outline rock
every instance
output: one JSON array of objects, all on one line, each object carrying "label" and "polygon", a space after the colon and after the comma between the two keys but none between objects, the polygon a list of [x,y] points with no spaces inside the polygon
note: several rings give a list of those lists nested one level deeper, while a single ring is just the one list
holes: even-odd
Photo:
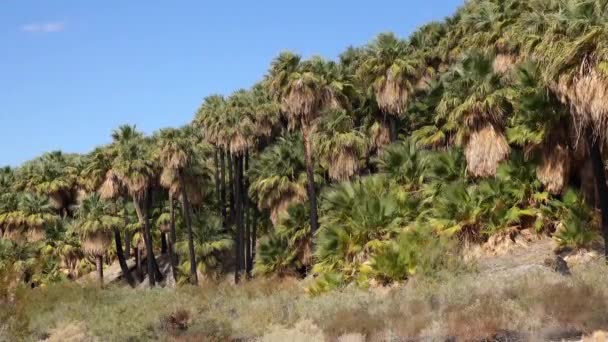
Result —
[{"label": "rock", "polygon": [[597,251],[593,250],[580,249],[569,254],[564,256],[564,260],[571,265],[576,265],[585,264],[598,259],[602,256]]},{"label": "rock", "polygon": [[557,256],[554,258],[549,258],[545,259],[544,264],[545,266],[550,268],[554,271],[563,275],[571,275],[570,268],[569,270],[568,264],[561,256]]}]

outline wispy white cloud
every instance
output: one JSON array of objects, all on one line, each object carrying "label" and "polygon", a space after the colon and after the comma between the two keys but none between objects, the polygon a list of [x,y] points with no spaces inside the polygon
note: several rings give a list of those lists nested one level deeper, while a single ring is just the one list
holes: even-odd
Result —
[{"label": "wispy white cloud", "polygon": [[65,30],[65,22],[42,22],[40,23],[30,23],[22,26],[22,31],[30,33],[53,33],[60,32]]}]

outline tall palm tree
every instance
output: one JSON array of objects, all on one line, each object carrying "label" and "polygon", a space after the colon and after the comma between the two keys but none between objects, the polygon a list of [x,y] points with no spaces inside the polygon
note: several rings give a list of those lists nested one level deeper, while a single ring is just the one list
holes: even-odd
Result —
[{"label": "tall palm tree", "polygon": [[284,52],[273,61],[266,80],[270,93],[280,102],[282,110],[287,116],[291,128],[299,127],[302,132],[308,184],[307,189],[311,212],[311,230],[313,234],[318,230],[318,223],[317,202],[314,175],[314,164],[312,135],[316,127],[316,119],[322,114],[323,110],[330,108],[347,108],[349,104],[345,92],[348,87],[338,76],[336,63],[328,62],[318,57],[303,61],[295,54]]},{"label": "tall palm tree", "polygon": [[151,152],[150,142],[145,139],[142,134],[138,132],[134,126],[123,125],[113,132],[114,148],[115,157],[112,162],[112,168],[103,186],[106,189],[114,189],[118,192],[121,186],[125,187],[132,199],[140,223],[144,228],[144,240],[146,247],[146,255],[149,286],[154,287],[156,283],[156,277],[161,277],[155,266],[156,262],[154,255],[150,219],[150,207],[151,201],[150,186],[156,177],[156,171]]},{"label": "tall palm tree", "polygon": [[[182,207],[186,224],[188,240],[190,267],[190,282],[194,285],[198,285],[198,279],[196,269],[196,257],[193,238],[192,217],[192,211],[191,204],[188,198],[187,185],[185,173],[186,169],[194,163],[194,154],[192,142],[188,138],[187,133],[184,129],[180,130],[174,129],[165,129],[160,132],[158,142],[157,140],[158,155],[163,171],[161,178],[161,184],[166,187],[173,193],[175,189],[170,189],[174,183],[174,179],[177,179],[177,185],[181,193]],[[171,225],[172,230],[169,245],[169,249],[173,255],[175,241],[173,238],[175,236],[174,225]],[[169,204],[173,207],[173,202]],[[176,261],[172,257],[173,263]]]},{"label": "tall palm tree", "polygon": [[81,238],[84,251],[95,257],[99,284],[103,287],[103,257],[111,243],[111,237],[114,230],[122,223],[120,218],[117,215],[113,214],[114,210],[109,203],[103,200],[99,194],[94,193],[83,201],[79,208],[78,215],[74,226]]},{"label": "tall palm tree", "polygon": [[367,48],[367,55],[365,60],[361,65],[358,72],[364,83],[368,85],[383,113],[388,116],[390,127],[390,133],[391,141],[396,141],[398,132],[397,121],[406,111],[420,73],[417,59],[413,58],[409,44],[405,41],[398,38],[393,33],[381,33]]}]

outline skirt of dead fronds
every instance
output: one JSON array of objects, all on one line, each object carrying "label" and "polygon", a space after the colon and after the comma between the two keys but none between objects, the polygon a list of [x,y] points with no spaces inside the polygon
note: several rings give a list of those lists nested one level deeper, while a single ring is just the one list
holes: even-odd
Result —
[{"label": "skirt of dead fronds", "polygon": [[390,144],[390,129],[387,120],[378,121],[373,124],[370,130],[371,131],[372,143],[374,148],[379,151],[382,151],[384,147]]},{"label": "skirt of dead fronds", "polygon": [[45,231],[43,227],[32,227],[27,230],[26,236],[28,241],[33,242],[39,241],[43,240],[46,236]]},{"label": "skirt of dead fronds", "polygon": [[120,181],[118,177],[113,170],[109,170],[106,174],[104,181],[98,190],[100,196],[104,199],[110,199],[118,197],[120,193]]},{"label": "skirt of dead fronds", "polygon": [[235,133],[231,138],[229,142],[229,149],[232,155],[243,155],[250,145],[250,143],[246,137],[242,134],[240,133]]},{"label": "skirt of dead fronds", "polygon": [[98,232],[92,233],[86,236],[82,243],[82,247],[85,252],[92,255],[97,256],[105,254],[107,250],[111,243],[111,237],[109,233],[105,232]]},{"label": "skirt of dead fronds", "polygon": [[[579,137],[585,133],[583,128],[591,127],[597,136],[604,136],[608,126],[608,78],[593,69],[589,69],[572,78],[565,76],[560,77],[557,83],[552,86],[553,90],[558,94],[562,102],[570,106]],[[583,64],[580,69],[584,71],[587,67]]]},{"label": "skirt of dead fronds", "polygon": [[488,125],[472,132],[465,148],[465,155],[467,162],[467,170],[469,174],[475,177],[485,177],[494,176],[500,163],[508,157],[510,150],[508,143],[503,133],[498,131],[492,125]]},{"label": "skirt of dead fronds", "polygon": [[493,69],[495,73],[500,74],[506,74],[512,70],[517,61],[517,57],[515,55],[507,53],[500,53],[495,56],[493,63]]},{"label": "skirt of dead fronds", "polygon": [[20,229],[9,228],[4,230],[3,234],[3,238],[8,240],[15,241],[19,241],[23,240],[24,235]]},{"label": "skirt of dead fronds", "polygon": [[553,194],[560,194],[568,182],[570,173],[571,155],[569,148],[563,144],[546,144],[541,152],[541,159],[536,171],[537,176],[547,191]]},{"label": "skirt of dead fronds", "polygon": [[385,113],[393,115],[401,115],[405,110],[409,101],[410,91],[406,87],[402,85],[389,75],[386,81],[382,83],[376,92],[376,99],[379,106]]},{"label": "skirt of dead fronds", "polygon": [[54,192],[50,194],[49,195],[49,203],[54,209],[58,210],[63,208],[65,204],[65,200],[61,192]]},{"label": "skirt of dead fronds", "polygon": [[358,158],[353,151],[345,150],[337,153],[335,160],[330,160],[329,171],[329,175],[332,180],[340,181],[344,181],[348,180],[352,177],[358,172],[359,168],[359,163]]}]

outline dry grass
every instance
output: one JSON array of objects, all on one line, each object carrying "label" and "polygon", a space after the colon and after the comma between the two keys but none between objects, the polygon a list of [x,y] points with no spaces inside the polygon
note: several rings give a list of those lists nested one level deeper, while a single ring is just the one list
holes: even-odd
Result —
[{"label": "dry grass", "polygon": [[84,322],[83,334],[105,340],[121,340],[220,341],[259,338],[263,341],[297,341],[320,340],[320,336],[327,340],[366,339],[370,341],[380,341],[390,337],[394,340],[417,338],[440,340],[450,337],[460,341],[519,336],[524,339],[546,340],[547,336],[564,336],[565,332],[580,334],[608,328],[608,316],[604,315],[608,301],[608,270],[605,265],[593,264],[574,270],[573,277],[563,277],[549,270],[532,269],[527,273],[515,273],[499,277],[492,274],[469,274],[431,279],[412,279],[408,284],[386,291],[347,289],[313,297],[305,295],[302,282],[258,279],[236,287],[225,284],[208,284],[198,288],[184,287],[177,290],[135,290],[124,288],[99,289],[92,287],[80,287],[72,284],[27,291],[19,297],[24,325],[11,325],[24,336],[46,337],[66,327]]}]

